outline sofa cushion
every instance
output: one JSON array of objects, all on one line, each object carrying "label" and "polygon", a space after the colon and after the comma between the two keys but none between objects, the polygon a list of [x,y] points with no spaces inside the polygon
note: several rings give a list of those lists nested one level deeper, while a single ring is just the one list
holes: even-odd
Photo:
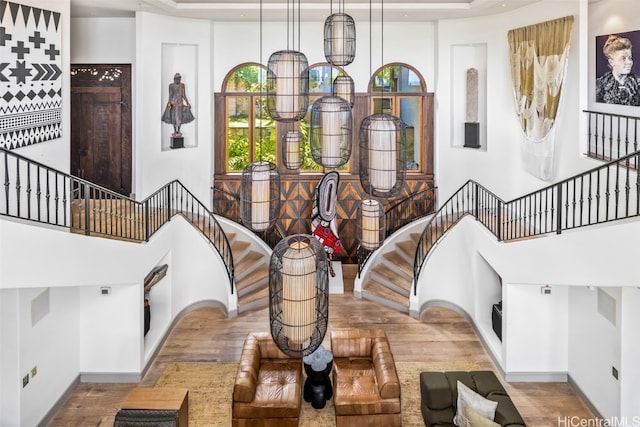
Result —
[{"label": "sofa cushion", "polygon": [[457,411],[453,421],[458,426],[465,427],[469,424],[465,414],[466,407],[471,407],[483,417],[493,420],[498,403],[487,399],[470,388],[461,382],[457,382],[457,389],[458,394],[457,403]]},{"label": "sofa cushion", "polygon": [[466,406],[464,409],[464,414],[467,421],[467,427],[502,427],[497,423],[488,418],[484,417],[470,406]]}]

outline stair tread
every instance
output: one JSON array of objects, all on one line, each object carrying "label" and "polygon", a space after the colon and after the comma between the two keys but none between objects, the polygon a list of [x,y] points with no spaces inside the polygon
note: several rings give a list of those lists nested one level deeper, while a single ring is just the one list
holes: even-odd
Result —
[{"label": "stair tread", "polygon": [[410,277],[413,277],[413,267],[403,256],[399,254],[395,251],[384,253],[383,257],[388,261],[396,266],[400,270]]},{"label": "stair tread", "polygon": [[254,266],[254,264],[260,260],[260,259],[265,257],[265,255],[259,252],[253,250],[242,256],[240,260],[235,264],[235,272],[236,276],[239,276],[250,268]]},{"label": "stair tread", "polygon": [[235,240],[231,242],[231,249],[235,256],[239,255],[247,249],[251,244],[250,242],[238,240]]},{"label": "stair tread", "polygon": [[269,264],[264,263],[258,267],[246,276],[242,278],[236,282],[236,287],[240,290],[251,286],[263,280],[267,279],[268,284]]},{"label": "stair tread", "polygon": [[402,295],[392,290],[380,283],[375,280],[369,279],[363,287],[363,292],[367,292],[382,298],[387,299],[395,303],[408,307],[409,303],[409,298]]},{"label": "stair tread", "polygon": [[417,247],[417,243],[412,240],[404,240],[406,241],[401,241],[396,243],[396,246],[406,254],[412,257],[416,254],[415,253]]},{"label": "stair tread", "polygon": [[268,286],[263,287],[257,290],[238,297],[238,304],[239,310],[242,306],[246,306],[252,303],[254,303],[262,299],[266,299],[268,304],[269,290]]},{"label": "stair tread", "polygon": [[382,277],[386,280],[401,288],[406,289],[410,289],[412,281],[403,274],[397,271],[395,271],[390,267],[383,264],[379,264],[370,271]]}]

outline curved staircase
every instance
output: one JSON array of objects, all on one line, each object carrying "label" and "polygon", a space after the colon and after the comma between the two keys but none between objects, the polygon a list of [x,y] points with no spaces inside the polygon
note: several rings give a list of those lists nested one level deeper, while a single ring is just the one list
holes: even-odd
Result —
[{"label": "curved staircase", "polygon": [[269,277],[269,267],[270,257],[266,254],[255,249],[246,236],[241,237],[236,233],[226,233],[230,243],[234,261],[236,290],[238,299],[238,314],[262,308],[268,306],[269,291],[268,287]]}]

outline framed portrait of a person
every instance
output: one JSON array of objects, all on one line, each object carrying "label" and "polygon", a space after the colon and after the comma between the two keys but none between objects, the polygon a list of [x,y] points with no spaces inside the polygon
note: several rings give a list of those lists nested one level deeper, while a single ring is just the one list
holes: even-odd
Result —
[{"label": "framed portrait of a person", "polygon": [[596,36],[596,71],[595,94],[596,102],[632,106],[640,106],[640,60],[634,64],[634,57],[640,58],[640,30]]}]

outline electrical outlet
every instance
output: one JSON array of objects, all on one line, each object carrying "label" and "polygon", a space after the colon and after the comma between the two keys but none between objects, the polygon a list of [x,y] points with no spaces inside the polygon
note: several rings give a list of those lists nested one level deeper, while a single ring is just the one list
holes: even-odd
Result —
[{"label": "electrical outlet", "polygon": [[613,365],[612,367],[612,375],[617,381],[618,377],[618,371]]},{"label": "electrical outlet", "polygon": [[29,382],[29,374],[28,374],[23,377],[23,388],[26,387]]},{"label": "electrical outlet", "polygon": [[37,374],[37,366],[34,366],[31,370],[31,376],[32,378],[36,376]]}]

